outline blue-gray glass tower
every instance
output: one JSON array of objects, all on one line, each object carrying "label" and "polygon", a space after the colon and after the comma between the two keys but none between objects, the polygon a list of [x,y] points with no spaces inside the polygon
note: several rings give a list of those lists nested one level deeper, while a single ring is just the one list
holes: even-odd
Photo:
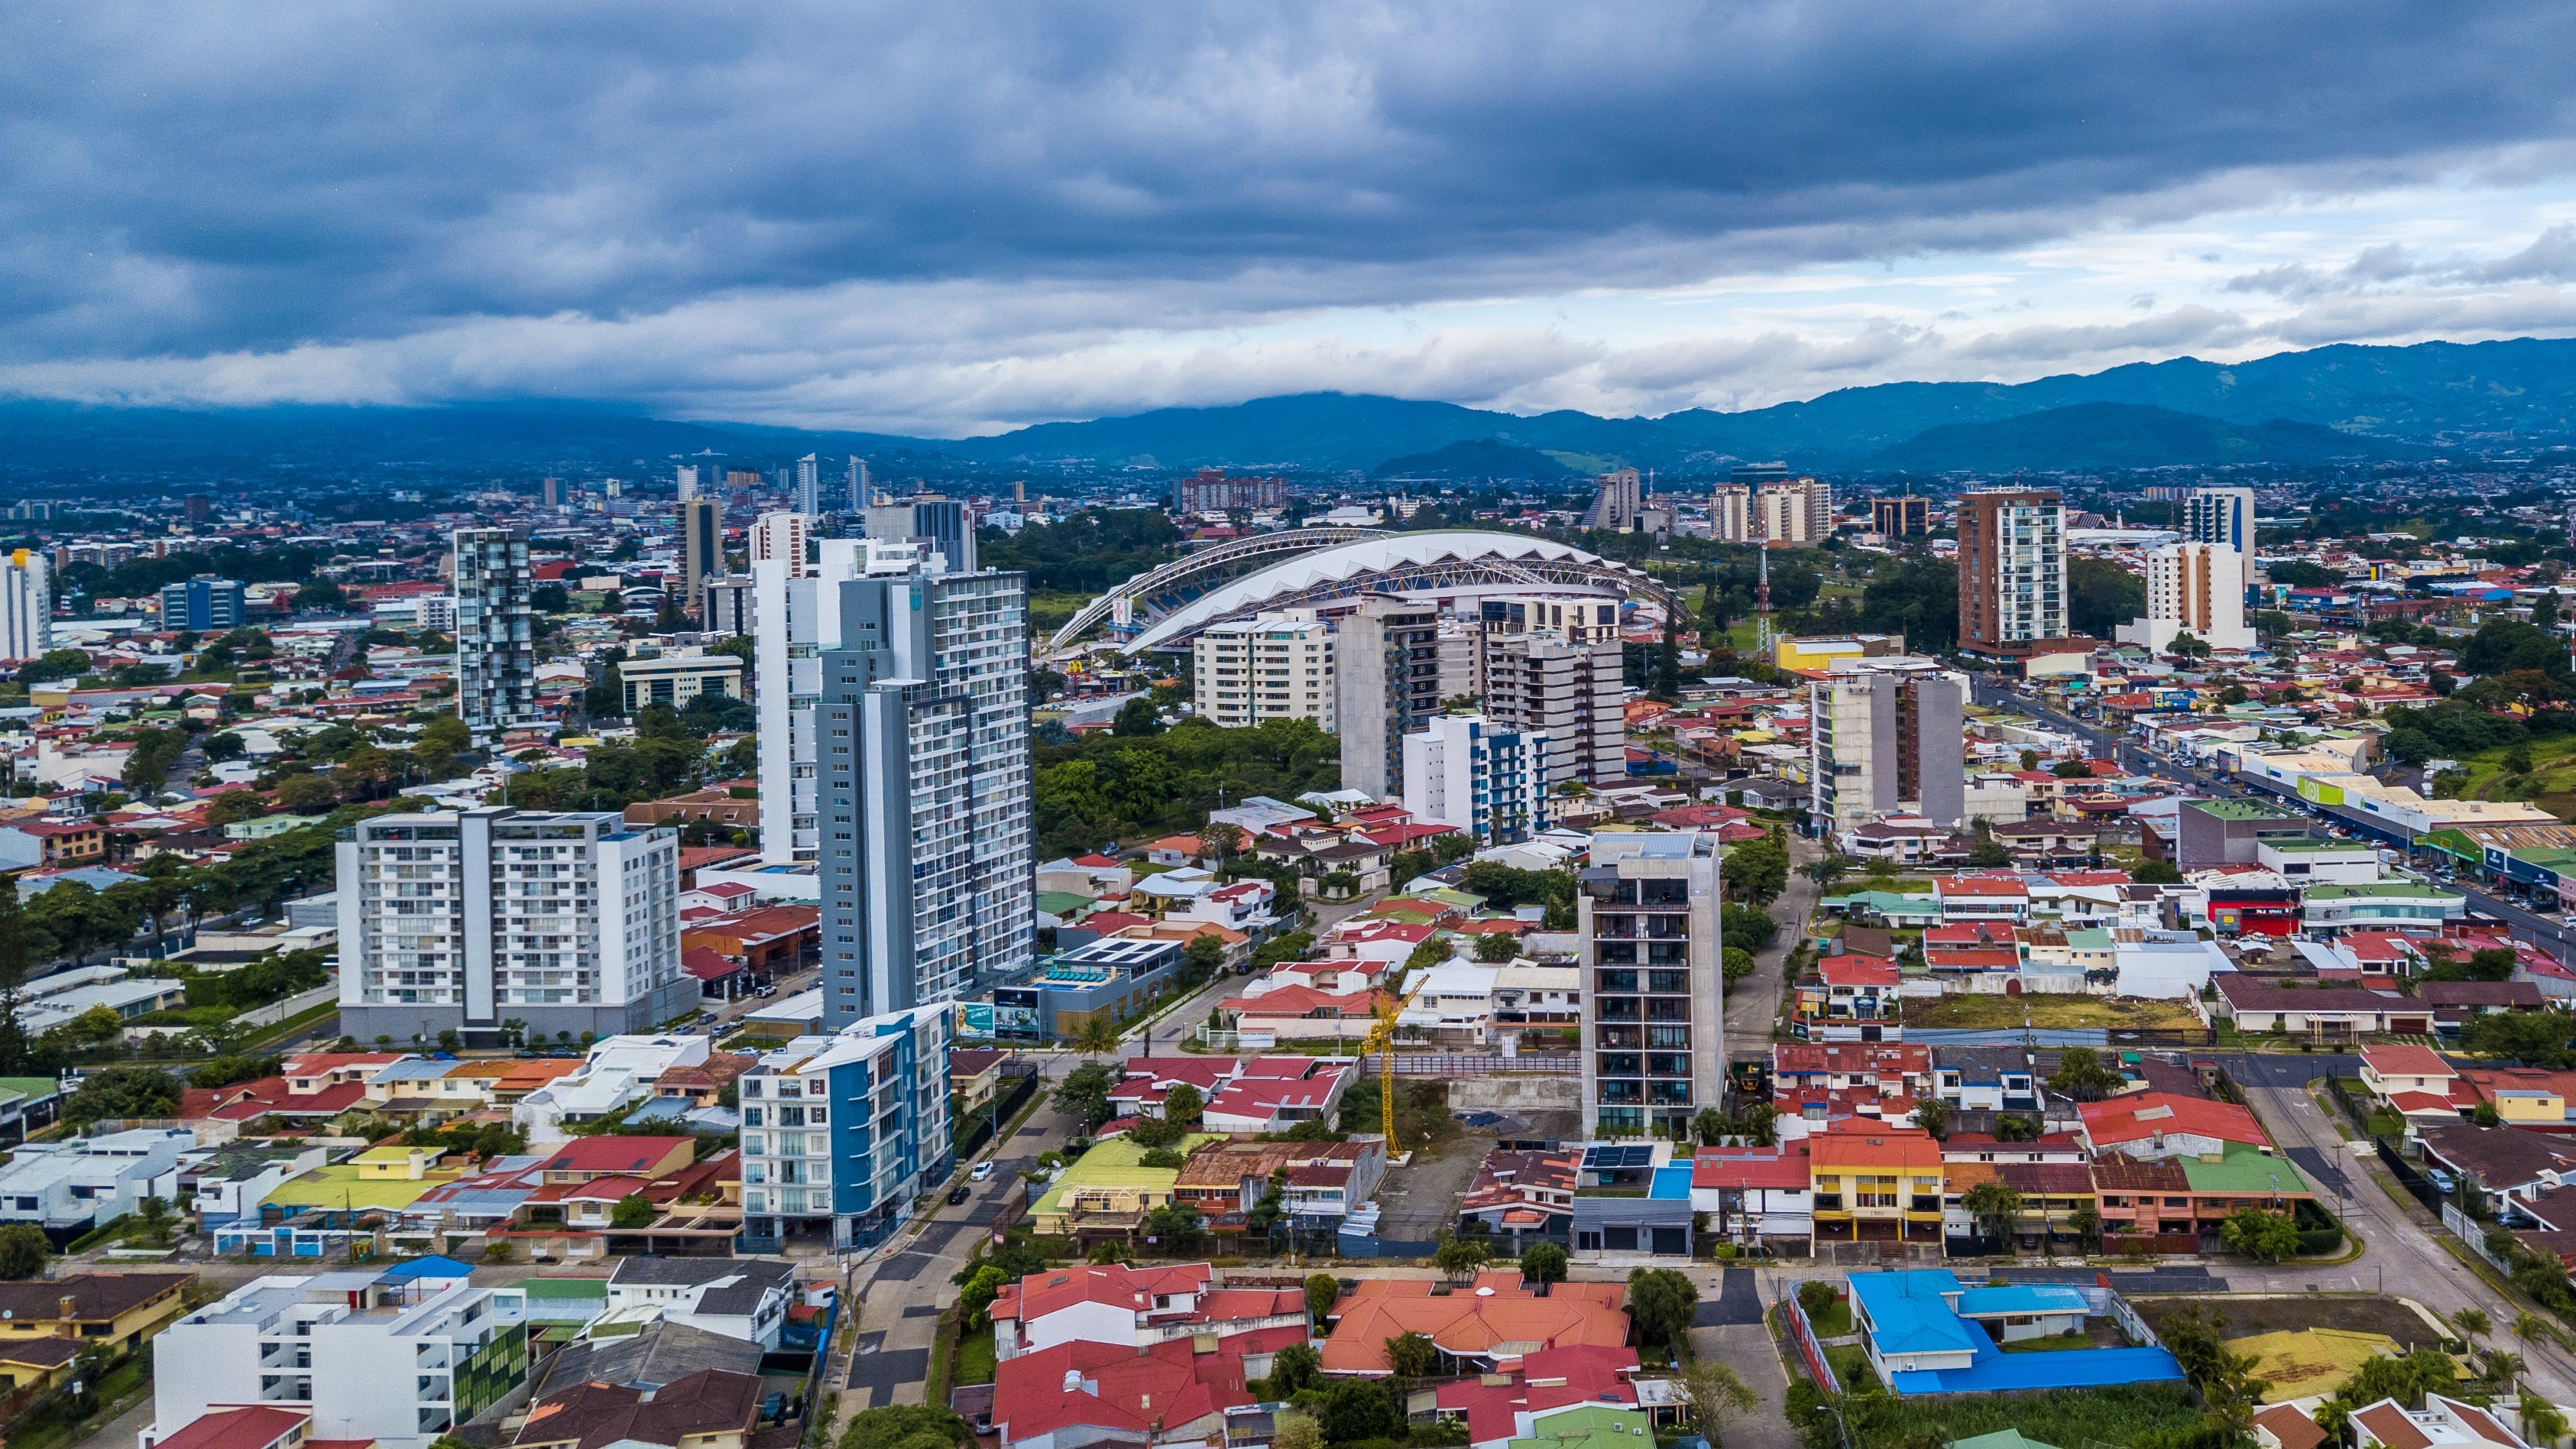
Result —
[{"label": "blue-gray glass tower", "polygon": [[822,679],[816,722],[818,867],[823,908],[824,1024],[828,1031],[890,1011],[959,999],[1030,964],[1034,933],[1033,798],[1029,747],[1027,585],[1025,574],[937,572],[913,565],[901,572],[875,572],[837,584],[841,646],[821,651]]},{"label": "blue-gray glass tower", "polygon": [[240,628],[246,621],[246,592],[243,583],[211,574],[204,574],[163,586],[159,594],[162,626],[166,630],[203,632]]}]

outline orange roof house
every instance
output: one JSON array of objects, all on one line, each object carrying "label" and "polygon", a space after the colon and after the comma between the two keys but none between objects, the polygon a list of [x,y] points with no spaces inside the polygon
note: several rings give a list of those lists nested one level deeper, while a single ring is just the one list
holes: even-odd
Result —
[{"label": "orange roof house", "polygon": [[1326,1373],[1379,1377],[1392,1375],[1385,1342],[1409,1332],[1424,1334],[1445,1354],[1500,1370],[1517,1365],[1526,1354],[1545,1349],[1583,1346],[1617,1348],[1628,1341],[1629,1316],[1622,1306],[1626,1287],[1616,1283],[1557,1283],[1542,1297],[1523,1285],[1518,1269],[1479,1274],[1471,1290],[1435,1297],[1431,1281],[1419,1279],[1361,1279],[1330,1310],[1332,1332],[1321,1354]]}]

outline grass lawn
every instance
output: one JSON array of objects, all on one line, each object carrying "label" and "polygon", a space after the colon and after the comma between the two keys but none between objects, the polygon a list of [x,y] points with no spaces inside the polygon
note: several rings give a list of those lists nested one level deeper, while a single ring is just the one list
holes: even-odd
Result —
[{"label": "grass lawn", "polygon": [[2119,1028],[2132,1029],[2197,1029],[2204,1024],[2188,1005],[2179,1002],[2047,994],[2017,996],[1951,995],[1932,1002],[1907,1005],[1904,1015],[1907,1026],[1932,1029],[2008,1030],[2028,1024],[2035,1029]]},{"label": "grass lawn", "polygon": [[1850,1307],[1847,1300],[1838,1300],[1823,1312],[1810,1315],[1810,1324],[1819,1339],[1849,1335],[1853,1330]]},{"label": "grass lawn", "polygon": [[2576,738],[2563,737],[2527,742],[2533,768],[2528,776],[2512,776],[2504,768],[2508,748],[2494,748],[2462,758],[2468,772],[2461,794],[2465,798],[2503,800],[2527,800],[2563,819],[2576,818]]},{"label": "grass lawn", "polygon": [[994,1383],[996,1368],[996,1353],[993,1329],[988,1325],[962,1338],[959,1343],[956,1383],[962,1385]]},{"label": "grass lawn", "polygon": [[1846,1392],[1860,1391],[1876,1383],[1876,1374],[1869,1366],[1865,1352],[1857,1345],[1826,1347],[1824,1356]]}]

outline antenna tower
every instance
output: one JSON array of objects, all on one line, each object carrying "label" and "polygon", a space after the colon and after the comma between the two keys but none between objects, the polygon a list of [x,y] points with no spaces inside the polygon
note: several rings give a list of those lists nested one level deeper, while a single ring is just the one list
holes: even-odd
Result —
[{"label": "antenna tower", "polygon": [[1768,577],[1768,539],[1761,542],[1759,559],[1755,603],[1757,630],[1756,641],[1757,655],[1767,658],[1772,651],[1774,638]]}]

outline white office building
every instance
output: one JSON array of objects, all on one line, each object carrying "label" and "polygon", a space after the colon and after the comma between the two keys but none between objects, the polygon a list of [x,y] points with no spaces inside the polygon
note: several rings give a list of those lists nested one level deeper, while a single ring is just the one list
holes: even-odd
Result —
[{"label": "white office building", "polygon": [[537,705],[534,652],[532,588],[527,541],[509,528],[456,530],[452,539],[455,592],[455,635],[458,714],[479,743],[505,730],[549,723]]},{"label": "white office building", "polygon": [[2255,632],[2245,623],[2244,597],[2245,555],[2225,544],[2186,542],[2153,549],[2146,557],[2146,616],[2115,630],[2119,642],[2139,644],[2161,653],[2186,632],[2216,649],[2248,650],[2256,644]]},{"label": "white office building", "polygon": [[52,596],[49,560],[42,554],[19,548],[0,563],[0,657],[19,660],[38,658],[51,647]]},{"label": "white office building", "polygon": [[1472,834],[1480,846],[1522,842],[1549,828],[1549,738],[1544,731],[1522,731],[1501,726],[1481,715],[1439,715],[1429,720],[1426,730],[1404,737],[1404,807],[1422,822],[1449,825]]},{"label": "white office building", "polygon": [[159,1444],[214,1410],[264,1405],[310,1412],[313,1440],[375,1441],[386,1449],[424,1449],[442,1433],[473,1418],[526,1382],[530,1358],[523,1287],[479,1287],[457,1277],[396,1278],[377,1270],[259,1277],[168,1325],[153,1340],[153,1422],[137,1436],[144,1446]]},{"label": "white office building", "polygon": [[489,1042],[509,1020],[538,1035],[638,1032],[692,1008],[698,991],[679,965],[677,835],[669,830],[633,828],[614,812],[542,813],[487,807],[460,813],[389,814],[361,822],[337,845],[341,1030],[364,1041],[383,1034],[405,1043],[449,1028]]},{"label": "white office building", "polygon": [[1256,619],[1228,621],[1209,626],[1193,643],[1194,704],[1200,716],[1226,728],[1246,728],[1274,718],[1308,718],[1328,734],[1335,732],[1334,630],[1308,609],[1261,613]]},{"label": "white office building", "polygon": [[[1021,573],[936,571],[939,554],[867,542],[863,573],[830,583],[824,614],[834,638],[819,646],[819,695],[802,737],[814,741],[816,854],[822,903],[824,1026],[836,1030],[864,1017],[963,997],[992,979],[1016,974],[1032,960],[1035,930],[1033,772],[1029,749],[1027,579]],[[826,541],[827,578],[842,548]]]}]

